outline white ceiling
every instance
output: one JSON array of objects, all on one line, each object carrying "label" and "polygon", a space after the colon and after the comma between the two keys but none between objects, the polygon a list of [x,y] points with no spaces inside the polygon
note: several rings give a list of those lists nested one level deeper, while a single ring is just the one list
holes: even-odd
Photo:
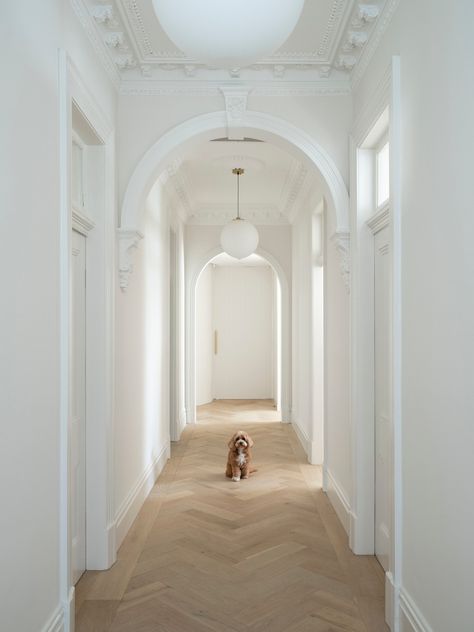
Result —
[{"label": "white ceiling", "polygon": [[[187,58],[176,48],[163,31],[153,11],[152,0],[74,0],[73,5],[95,46],[99,51],[105,67],[125,92],[131,93],[135,90],[143,94],[154,83],[157,89],[173,82],[190,86],[205,82],[243,81],[260,89],[270,86],[300,85],[315,89],[319,87],[327,91],[348,89],[351,75],[369,47],[370,40],[379,37],[379,33],[386,25],[385,12],[389,11],[396,0],[372,0],[362,3],[355,0],[306,0],[301,18],[291,36],[277,52],[248,68],[223,70],[214,69]],[[232,10],[238,10],[238,4],[231,4]]]},{"label": "white ceiling", "polygon": [[317,185],[318,179],[315,172],[286,152],[272,144],[264,142],[227,142],[206,142],[190,150],[169,166],[161,178],[175,202],[184,212],[187,222],[193,224],[218,225],[225,224],[236,216],[237,202],[237,176],[232,173],[234,166],[246,169],[244,175],[240,176],[240,206],[241,216],[257,224],[288,224],[293,220],[302,203]]}]

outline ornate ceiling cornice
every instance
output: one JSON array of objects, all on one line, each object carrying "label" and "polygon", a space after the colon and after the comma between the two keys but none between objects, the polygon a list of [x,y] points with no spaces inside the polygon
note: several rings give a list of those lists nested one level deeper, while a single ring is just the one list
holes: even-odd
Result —
[{"label": "ornate ceiling cornice", "polygon": [[399,0],[374,0],[365,4],[354,0],[332,0],[328,21],[315,50],[281,50],[249,68],[234,68],[227,72],[207,67],[185,57],[180,51],[174,49],[155,51],[137,0],[71,0],[71,4],[103,66],[113,84],[122,95],[171,96],[179,95],[200,96],[218,95],[220,87],[226,82],[234,86],[245,85],[251,87],[253,96],[338,96],[350,94],[351,86],[356,86],[366,69],[398,5]]}]

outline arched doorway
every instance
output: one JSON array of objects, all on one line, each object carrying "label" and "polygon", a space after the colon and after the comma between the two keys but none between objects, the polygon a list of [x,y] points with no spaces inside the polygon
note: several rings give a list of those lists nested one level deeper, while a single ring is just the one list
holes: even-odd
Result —
[{"label": "arched doorway", "polygon": [[[197,260],[187,276],[186,291],[186,331],[187,335],[186,350],[186,399],[187,419],[188,423],[196,423],[196,288],[201,273],[212,260],[223,252],[221,246],[217,246]],[[282,422],[290,422],[291,398],[291,343],[290,296],[288,279],[282,266],[276,257],[259,247],[255,253],[266,260],[273,269],[279,282],[280,290],[281,336],[280,344],[281,354],[281,376],[280,389]]]}]

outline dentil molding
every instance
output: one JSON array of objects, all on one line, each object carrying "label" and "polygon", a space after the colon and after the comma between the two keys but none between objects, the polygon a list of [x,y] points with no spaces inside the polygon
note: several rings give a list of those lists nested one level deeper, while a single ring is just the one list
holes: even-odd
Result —
[{"label": "dentil molding", "polygon": [[331,241],[334,245],[339,257],[340,269],[344,282],[347,293],[350,293],[350,232],[336,232],[331,236]]},{"label": "dentil molding", "polygon": [[121,290],[125,292],[128,288],[130,276],[133,271],[133,259],[135,252],[139,244],[144,235],[139,231],[134,229],[125,229],[117,228],[119,264],[119,282]]},{"label": "dentil molding", "polygon": [[[350,83],[356,85],[388,26],[399,0],[374,0],[365,3],[352,0],[332,0],[327,25],[313,49],[281,50],[247,68],[234,68],[224,71],[198,63],[172,47],[157,51],[152,45],[153,25],[147,24],[142,12],[141,2],[134,0],[69,0],[103,66],[120,93],[129,95],[176,94],[180,92],[179,87],[170,87],[171,82],[180,84],[188,94],[204,93],[202,86],[196,85],[196,79],[207,84],[229,80],[236,83],[254,81],[258,89],[274,96],[309,94],[325,95],[346,94],[350,93]],[[309,84],[300,88],[300,82]]]}]

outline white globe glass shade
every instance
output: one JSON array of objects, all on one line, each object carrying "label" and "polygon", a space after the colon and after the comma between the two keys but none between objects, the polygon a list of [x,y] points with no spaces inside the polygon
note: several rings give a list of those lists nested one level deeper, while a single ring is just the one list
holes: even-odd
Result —
[{"label": "white globe glass shade", "polygon": [[259,235],[257,230],[253,224],[241,219],[234,219],[231,223],[227,224],[222,230],[220,239],[223,250],[232,257],[239,259],[245,258],[254,253],[258,245],[259,239]]},{"label": "white globe glass shade", "polygon": [[226,68],[245,67],[275,52],[286,40],[294,29],[302,11],[304,0],[241,0],[236,3],[228,0],[153,0],[154,10],[163,29],[176,46],[189,57],[198,61],[215,67]]}]

